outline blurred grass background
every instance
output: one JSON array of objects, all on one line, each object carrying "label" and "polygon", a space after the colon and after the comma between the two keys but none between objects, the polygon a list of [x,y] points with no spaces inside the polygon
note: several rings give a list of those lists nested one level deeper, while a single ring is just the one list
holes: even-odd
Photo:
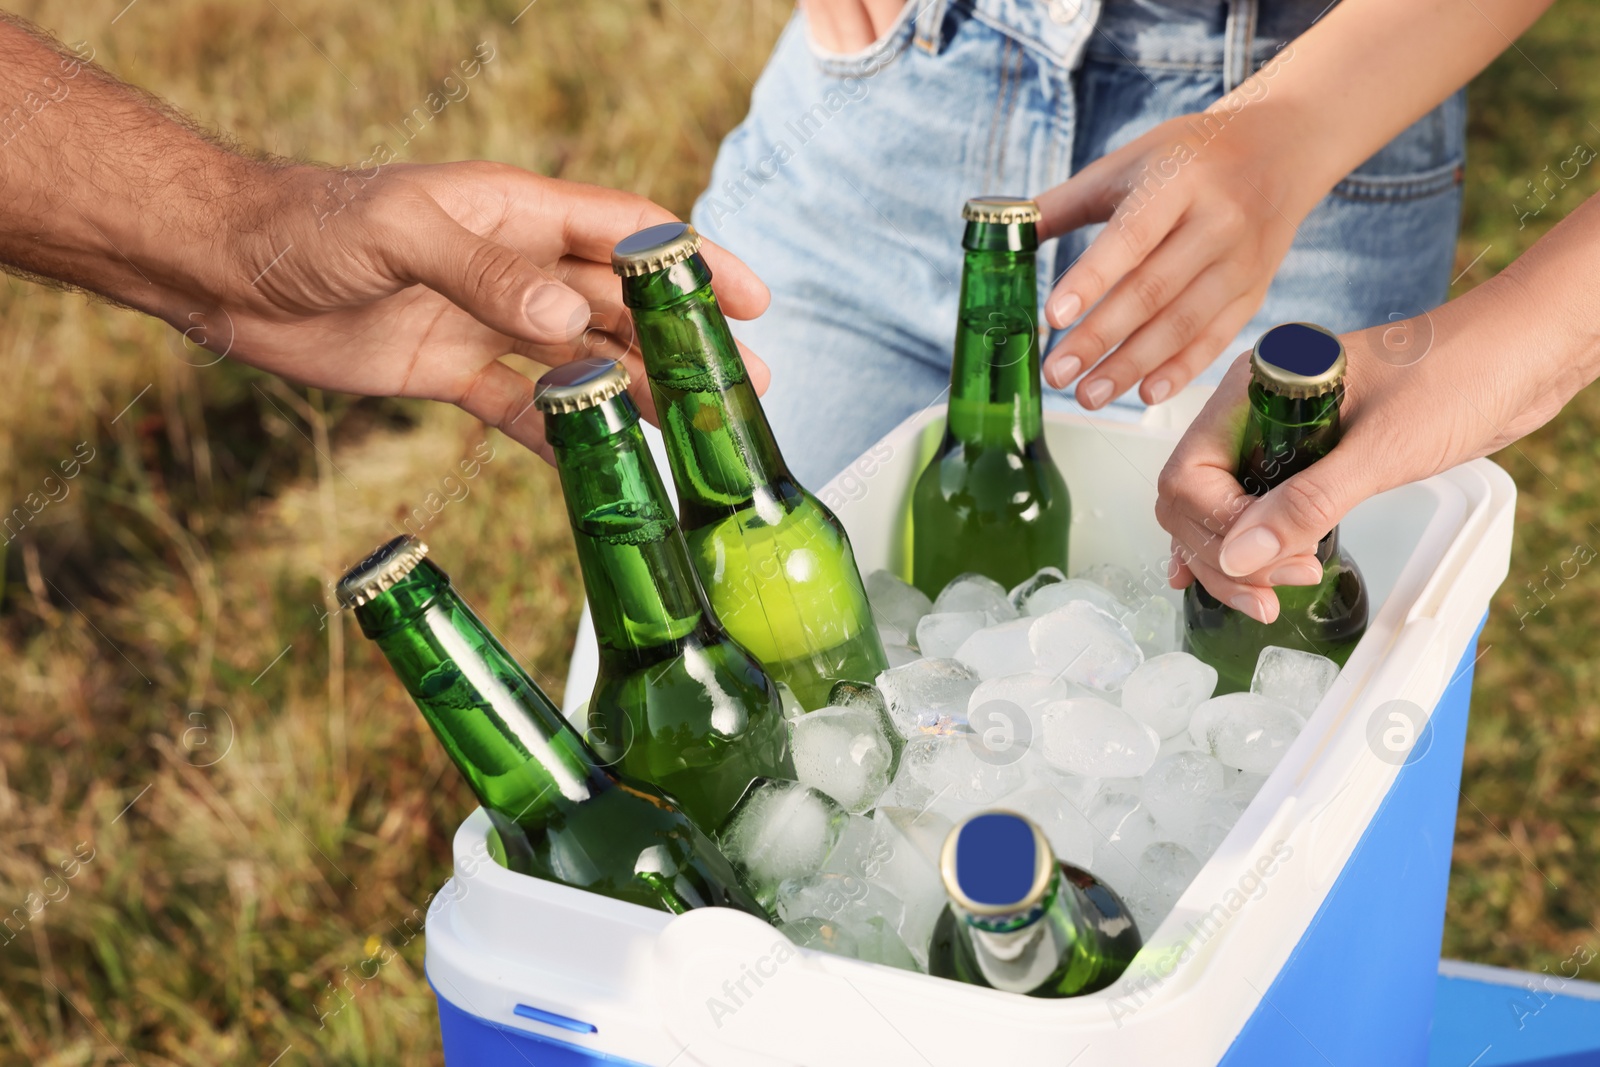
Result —
[{"label": "blurred grass background", "polygon": [[[558,694],[582,594],[554,479],[543,464],[449,408],[328,396],[290,387],[190,348],[153,320],[0,278],[0,508],[53,498],[0,552],[0,920],[0,1057],[4,1064],[439,1064],[438,1037],[414,919],[449,872],[449,837],[474,802],[377,655],[329,606],[329,583],[392,528],[421,514],[426,538],[522,659]],[[382,5],[303,0],[241,5],[222,0],[36,0],[7,7],[94,51],[98,62],[249,143],[283,155],[355,162],[386,141],[412,162],[482,157],[643,193],[685,214],[790,8],[783,0],[394,0]],[[1445,947],[1450,956],[1535,969],[1600,943],[1600,735],[1593,651],[1600,643],[1600,568],[1581,562],[1600,552],[1592,390],[1549,426],[1499,457],[1521,488],[1512,575],[1494,602],[1478,672]],[[1579,145],[1600,147],[1600,9],[1565,0],[1472,86],[1472,135],[1457,291],[1490,277],[1600,184],[1595,166],[1561,167]],[[394,127],[483,41],[496,53],[468,90],[408,142]],[[494,456],[469,480],[457,465],[486,443]]]}]

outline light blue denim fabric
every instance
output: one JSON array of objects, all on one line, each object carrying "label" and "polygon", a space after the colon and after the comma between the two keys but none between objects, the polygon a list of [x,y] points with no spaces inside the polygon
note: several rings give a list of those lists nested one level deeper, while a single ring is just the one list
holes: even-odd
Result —
[{"label": "light blue denim fabric", "polygon": [[[883,40],[855,56],[824,54],[809,41],[803,15],[790,21],[755,89],[749,115],[723,142],[709,186],[692,214],[697,229],[742,257],[773,289],[773,305],[759,320],[734,324],[734,332],[773,366],[773,383],[764,403],[789,463],[803,483],[819,487],[906,416],[945,401],[961,264],[962,203],[980,193],[1036,195],[1166,119],[1203,109],[1303,32],[1326,6],[1318,0],[913,0]],[[1414,315],[1443,301],[1447,291],[1459,216],[1465,118],[1464,96],[1457,93],[1344,179],[1305,221],[1259,313],[1200,382],[1215,382],[1230,359],[1273,323],[1299,318],[1344,331]],[[1040,299],[1100,227],[1069,234],[1040,251]],[[1133,418],[1144,407],[1132,390],[1107,411]],[[1076,407],[1068,395],[1047,390],[1048,407]]]}]

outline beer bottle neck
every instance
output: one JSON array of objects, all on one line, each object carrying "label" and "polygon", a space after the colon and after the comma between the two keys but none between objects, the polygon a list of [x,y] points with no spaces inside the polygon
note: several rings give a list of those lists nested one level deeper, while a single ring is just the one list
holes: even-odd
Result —
[{"label": "beer bottle neck", "polygon": [[697,528],[700,513],[721,514],[744,506],[759,492],[791,478],[710,284],[711,274],[701,255],[697,254],[662,270],[623,279],[624,300],[632,313],[686,523]]},{"label": "beer bottle neck", "polygon": [[631,401],[622,395],[585,410],[546,415],[546,433],[553,447],[603,662],[633,661],[645,650],[666,648],[672,651],[704,625],[707,609],[671,504],[638,424],[638,413]]},{"label": "beer bottle neck", "polygon": [[1305,398],[1285,397],[1253,381],[1249,388],[1249,407],[1237,476],[1242,486],[1253,496],[1261,496],[1326,455],[1337,443],[1341,435],[1340,406],[1343,395],[1342,388],[1320,396]]},{"label": "beer bottle neck", "polygon": [[963,242],[965,250],[956,341],[953,355],[948,432],[963,444],[1021,449],[1040,438],[1042,423],[1036,265],[1037,229],[1033,223],[1002,224],[969,222]]},{"label": "beer bottle neck", "polygon": [[456,594],[444,573],[424,559],[406,577],[354,610],[364,634],[378,645],[483,806],[533,830],[606,788],[611,780],[579,735],[565,721],[559,711]]}]

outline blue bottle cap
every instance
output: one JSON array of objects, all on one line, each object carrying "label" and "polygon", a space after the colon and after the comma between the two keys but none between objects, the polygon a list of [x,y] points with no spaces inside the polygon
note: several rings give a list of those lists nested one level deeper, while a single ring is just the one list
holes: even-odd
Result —
[{"label": "blue bottle cap", "polygon": [[1252,352],[1251,367],[1254,380],[1274,393],[1291,398],[1315,397],[1333,392],[1341,385],[1346,367],[1345,349],[1337,336],[1325,328],[1308,323],[1292,322],[1273,327],[1259,338]]},{"label": "blue bottle cap", "polygon": [[957,824],[947,838],[941,854],[941,874],[945,889],[956,906],[973,916],[1008,916],[1031,909],[1045,897],[1057,866],[1049,843],[1037,826],[1023,816],[1006,810],[978,813]]}]

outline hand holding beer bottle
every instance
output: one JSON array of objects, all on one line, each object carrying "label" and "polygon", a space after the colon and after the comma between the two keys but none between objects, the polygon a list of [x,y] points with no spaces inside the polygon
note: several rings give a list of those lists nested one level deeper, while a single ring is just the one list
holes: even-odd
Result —
[{"label": "hand holding beer bottle", "polygon": [[600,668],[589,710],[589,741],[606,761],[625,774],[654,784],[674,795],[702,828],[714,832],[756,777],[794,778],[778,689],[759,664],[729,636],[710,611],[662,483],[638,425],[639,411],[626,392],[628,373],[615,361],[589,358],[552,369],[539,380],[535,395],[556,460],[599,645]]},{"label": "hand holding beer bottle", "polygon": [[713,609],[730,634],[765,666],[774,679],[787,683],[806,710],[825,706],[831,685],[842,680],[871,683],[888,665],[846,533],[830,511],[790,475],[711,287],[711,275],[692,225],[672,222],[642,230],[616,245],[612,261],[632,315],[678,492],[684,533]]},{"label": "hand holding beer bottle", "polygon": [[338,582],[339,602],[354,611],[364,634],[378,645],[494,823],[508,868],[675,914],[701,906],[727,905],[764,917],[765,913],[745,891],[725,858],[669,797],[647,786],[626,781],[605,770],[596,755],[453,589],[447,575],[425,558],[426,545],[406,535],[382,546]]},{"label": "hand holding beer bottle", "polygon": [[[1339,441],[1346,355],[1338,338],[1321,327],[1291,322],[1266,331],[1251,351],[1249,407],[1243,429],[1237,479],[1248,495],[1259,498],[1329,453]],[[1262,622],[1213,596],[1197,581],[1184,591],[1185,648],[1218,671],[1217,694],[1248,690],[1261,648],[1271,645],[1317,653],[1343,665],[1368,626],[1368,600],[1361,572],[1341,547],[1337,525],[1318,542],[1316,557],[1322,572],[1314,584],[1276,587],[1280,610],[1272,622]]]}]

